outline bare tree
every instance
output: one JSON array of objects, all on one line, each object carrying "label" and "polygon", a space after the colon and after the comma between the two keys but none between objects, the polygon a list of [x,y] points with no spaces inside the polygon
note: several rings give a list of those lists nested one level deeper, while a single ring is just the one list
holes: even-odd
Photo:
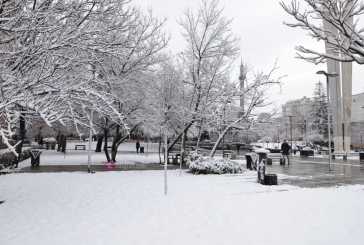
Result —
[{"label": "bare tree", "polygon": [[[357,27],[357,19],[353,24],[352,20],[354,17],[358,17],[364,13],[364,4],[358,0],[304,0],[308,5],[310,9],[306,10],[300,11],[300,6],[297,0],[292,0],[290,5],[280,1],[280,4],[288,14],[292,15],[299,23],[290,24],[286,23],[285,24],[290,27],[299,27],[305,30],[308,30],[310,36],[319,41],[324,41],[330,46],[327,51],[332,51],[334,54],[324,53],[320,52],[300,46],[296,47],[296,50],[305,54],[309,54],[309,56],[304,56],[299,53],[297,57],[316,64],[327,62],[325,60],[330,59],[345,62],[356,62],[359,64],[364,64],[364,36],[362,35],[364,28]],[[315,19],[323,19],[329,23],[339,31],[336,33],[314,22]]]},{"label": "bare tree", "polygon": [[[92,65],[98,62],[97,57],[101,54],[112,56],[122,55],[121,49],[128,45],[128,31],[133,28],[130,24],[131,15],[134,11],[126,6],[127,0],[120,0],[90,1],[86,0],[70,1],[43,0],[39,1],[19,0],[2,2],[0,10],[1,54],[2,60],[0,64],[0,87],[1,91],[0,110],[0,116],[7,122],[7,128],[0,128],[0,134],[5,137],[5,142],[17,156],[20,152],[25,134],[24,125],[26,113],[38,114],[50,127],[56,120],[63,124],[70,120],[75,123],[87,126],[89,119],[89,108],[91,107],[103,115],[107,114],[113,120],[123,122],[123,116],[112,106],[115,96],[108,92],[108,84],[94,76]],[[14,125],[20,122],[19,141],[14,149],[7,139],[12,137]]]},{"label": "bare tree", "polygon": [[234,120],[229,120],[223,131],[219,133],[219,137],[214,146],[210,154],[210,157],[213,157],[216,151],[217,147],[220,143],[226,133],[233,127],[244,129],[251,128],[253,124],[260,124],[265,121],[269,121],[273,115],[275,115],[276,110],[272,110],[272,112],[268,114],[269,116],[262,120],[254,121],[249,119],[254,115],[255,110],[259,108],[265,107],[272,104],[275,101],[269,100],[270,96],[269,91],[274,85],[279,85],[282,77],[276,79],[272,78],[272,74],[277,68],[277,64],[275,64],[274,68],[267,74],[263,72],[259,72],[254,74],[254,78],[248,85],[244,90],[237,93],[236,90],[227,98],[240,98],[240,93],[244,94],[245,107],[241,114],[233,119]]},{"label": "bare tree", "polygon": [[188,115],[185,115],[185,124],[181,125],[176,136],[169,147],[169,151],[182,135],[186,135],[189,129],[197,123],[203,121],[202,112],[208,113],[212,113],[214,104],[221,99],[221,95],[225,92],[224,85],[229,79],[234,59],[238,58],[239,50],[239,39],[232,34],[231,29],[232,19],[223,16],[223,9],[219,7],[219,0],[214,0],[210,1],[202,0],[196,12],[189,8],[184,9],[183,16],[179,21],[179,23],[183,29],[183,36],[186,43],[186,48],[180,55],[185,73],[185,90],[189,92],[187,97],[189,106]]}]

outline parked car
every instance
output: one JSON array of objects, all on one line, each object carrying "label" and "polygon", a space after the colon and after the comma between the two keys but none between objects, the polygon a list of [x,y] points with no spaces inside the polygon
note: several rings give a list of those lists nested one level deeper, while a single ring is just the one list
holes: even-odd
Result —
[{"label": "parked car", "polygon": [[75,141],[75,138],[73,137],[67,137],[67,140],[70,141]]}]

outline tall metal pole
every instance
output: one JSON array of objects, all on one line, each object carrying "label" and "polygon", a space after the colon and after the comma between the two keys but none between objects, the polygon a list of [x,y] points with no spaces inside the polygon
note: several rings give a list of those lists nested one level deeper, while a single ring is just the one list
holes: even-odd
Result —
[{"label": "tall metal pole", "polygon": [[165,183],[165,195],[167,195],[167,170],[168,154],[168,139],[166,129],[165,131],[165,158],[164,167]]},{"label": "tall metal pole", "polygon": [[182,161],[184,154],[184,149],[185,135],[185,131],[183,131],[181,144],[181,148],[180,161],[180,168],[179,175],[181,176],[182,165]]},{"label": "tall metal pole", "polygon": [[285,126],[286,124],[286,139],[287,137],[287,128],[288,124],[286,122]]},{"label": "tall metal pole", "polygon": [[288,125],[286,120],[287,116],[287,107],[285,107],[285,121],[286,131],[285,129],[286,133],[286,137],[285,137],[287,140],[287,125]]},{"label": "tall metal pole", "polygon": [[93,112],[93,108],[91,111],[90,123],[89,136],[89,140],[88,155],[88,173],[91,173],[90,167],[91,163],[91,156],[92,140],[92,124]]},{"label": "tall metal pole", "polygon": [[224,116],[223,121],[223,128],[224,126],[223,132],[224,136],[223,134],[223,159],[225,156],[224,151],[225,153],[224,148],[224,140],[225,136],[224,132],[225,128],[225,108],[224,106],[224,111],[223,118]]},{"label": "tall metal pole", "polygon": [[329,171],[331,171],[331,157],[332,159],[331,152],[331,132],[330,113],[330,107],[329,90],[329,76],[325,74],[327,81],[327,105],[328,123],[328,136],[329,158]]},{"label": "tall metal pole", "polygon": [[292,156],[293,147],[292,132],[292,115],[288,116],[290,117],[290,121],[291,133],[291,148],[290,155]]},{"label": "tall metal pole", "polygon": [[330,117],[331,119],[330,112],[330,99],[329,82],[329,77],[336,77],[340,75],[336,73],[327,73],[324,71],[317,71],[316,74],[322,74],[326,76],[327,84],[327,101],[328,127],[328,135],[329,159],[329,171],[331,171],[331,160],[332,156],[331,151],[331,126]]}]

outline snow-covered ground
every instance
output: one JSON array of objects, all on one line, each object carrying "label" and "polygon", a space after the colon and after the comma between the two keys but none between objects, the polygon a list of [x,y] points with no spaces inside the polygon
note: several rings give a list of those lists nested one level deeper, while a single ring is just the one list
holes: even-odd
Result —
[{"label": "snow-covered ground", "polygon": [[[81,142],[76,143],[74,142],[72,143],[68,143],[67,146],[66,154],[59,152],[55,150],[50,150],[42,149],[42,152],[40,156],[40,165],[88,165],[88,142],[80,143]],[[119,146],[117,155],[116,160],[118,164],[132,164],[136,162],[139,163],[149,164],[150,163],[159,163],[158,144],[153,143],[148,145],[148,154],[146,143],[141,143],[141,147],[145,147],[145,153],[136,154],[135,144],[129,143],[124,143]],[[96,142],[92,142],[93,144],[91,155],[91,165],[102,165],[106,162],[106,157],[104,151],[97,153],[95,151],[96,146]],[[29,167],[30,165],[31,159],[27,159],[19,163],[19,167]],[[82,144],[86,145],[86,150],[75,150],[75,145],[80,145]],[[162,155],[162,162],[163,160],[163,153]],[[111,151],[108,153],[111,154]]]},{"label": "snow-covered ground", "polygon": [[239,175],[222,175],[198,176],[185,173],[179,178],[179,171],[172,170],[168,172],[168,195],[164,195],[163,171],[98,172],[94,174],[75,173],[12,174],[0,176],[0,199],[5,201],[0,207],[0,244],[34,244],[38,245],[61,244],[156,244],[160,245],[167,244],[278,244],[331,244],[363,244],[364,215],[362,211],[364,200],[364,185],[329,188],[306,189],[287,185],[273,186],[265,186],[255,183],[257,172],[249,172]]}]

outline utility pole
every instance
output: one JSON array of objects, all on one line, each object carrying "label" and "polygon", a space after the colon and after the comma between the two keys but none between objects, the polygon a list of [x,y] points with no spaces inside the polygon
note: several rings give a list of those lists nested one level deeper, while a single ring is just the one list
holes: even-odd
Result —
[{"label": "utility pole", "polygon": [[292,157],[293,144],[292,135],[292,117],[294,116],[290,115],[289,116],[290,120],[291,134],[291,152],[290,153]]}]

